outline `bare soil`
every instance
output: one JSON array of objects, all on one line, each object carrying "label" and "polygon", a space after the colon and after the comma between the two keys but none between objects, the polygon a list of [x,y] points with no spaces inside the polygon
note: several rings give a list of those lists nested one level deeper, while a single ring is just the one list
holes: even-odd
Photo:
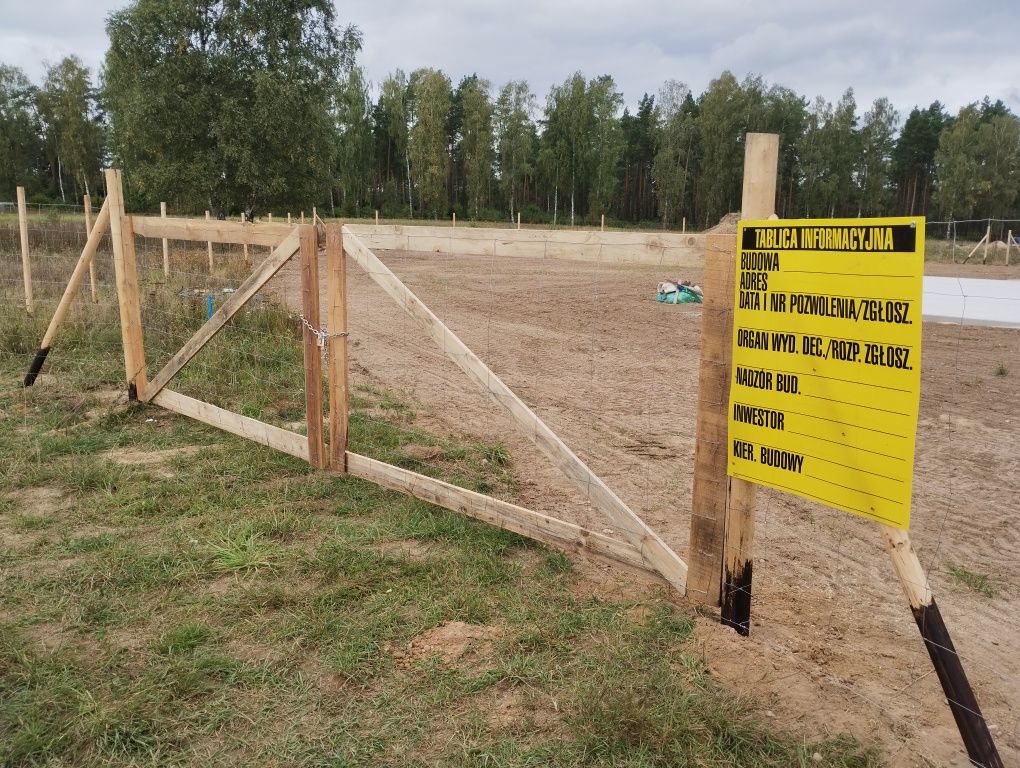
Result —
[{"label": "bare soil", "polygon": [[[380,257],[634,509],[683,557],[687,556],[702,313],[699,305],[657,305],[653,293],[659,279],[701,279],[701,272],[574,262],[381,252]],[[763,489],[758,502],[752,634],[741,639],[708,616],[699,620],[699,635],[708,664],[728,686],[763,697],[779,723],[813,737],[845,731],[880,745],[890,766],[968,765],[956,728],[874,524],[803,500]],[[1020,765],[1020,578],[1018,571],[1020,544],[1020,435],[1016,405],[1020,396],[1020,331],[924,325],[922,402],[918,432],[912,534],[942,611],[1007,765]],[[396,392],[415,408],[415,425],[509,447],[520,483],[515,501],[605,531],[613,531],[512,426],[352,262],[349,271],[352,385]],[[1020,278],[1020,267],[939,264],[931,272],[975,277]],[[302,301],[298,268],[290,265],[274,283],[297,311]],[[969,589],[949,572],[958,566],[990,578],[993,598]],[[598,572],[615,590],[634,579],[614,577],[601,567]]]}]

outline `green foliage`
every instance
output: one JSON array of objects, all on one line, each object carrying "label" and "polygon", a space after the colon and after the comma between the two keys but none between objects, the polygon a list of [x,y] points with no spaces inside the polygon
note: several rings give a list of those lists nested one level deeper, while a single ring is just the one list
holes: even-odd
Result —
[{"label": "green foliage", "polygon": [[76,56],[68,56],[55,65],[48,67],[45,81],[37,97],[51,171],[56,173],[62,200],[66,198],[63,181],[64,172],[71,176],[75,185],[74,199],[99,187],[101,164],[104,148],[104,128],[100,116],[100,110],[88,71]]},{"label": "green foliage", "polygon": [[508,208],[510,220],[514,221],[516,213],[520,211],[527,181],[534,175],[537,135],[532,116],[535,106],[535,98],[526,81],[510,81],[503,86],[496,101],[493,117],[493,128],[496,145],[496,169],[498,173],[499,187]]},{"label": "green foliage", "polygon": [[450,159],[447,127],[451,106],[451,84],[449,78],[440,71],[432,69],[419,69],[412,73],[408,86],[412,119],[408,139],[411,174],[416,183],[423,215],[445,218],[448,205],[447,187]]},{"label": "green foliage", "polygon": [[104,90],[111,118],[113,147],[118,161],[128,170],[129,189],[139,203],[151,206],[161,199],[174,199],[178,208],[202,209],[210,206],[218,215],[244,211],[250,215],[295,201],[319,200],[329,191],[335,144],[335,127],[330,108],[339,82],[344,82],[362,40],[356,28],[338,28],[333,4],[325,0],[308,0],[293,8],[268,0],[231,2],[178,0],[139,0],[110,16],[107,27],[111,45],[106,58]]},{"label": "green foliage", "polygon": [[490,83],[475,77],[467,80],[458,90],[461,112],[460,139],[458,149],[462,165],[468,201],[468,210],[472,218],[479,218],[481,211],[488,203],[493,177],[494,152],[493,121],[493,106],[489,98]]},{"label": "green foliage", "polygon": [[988,598],[996,597],[999,591],[987,574],[980,574],[972,571],[962,566],[951,566],[949,569],[949,574],[955,582],[963,586]]},{"label": "green foliage", "polygon": [[16,186],[26,186],[28,193],[32,192],[40,182],[40,172],[45,163],[45,155],[41,135],[41,128],[35,106],[35,89],[22,70],[16,67],[0,65],[0,196],[7,200],[14,200]]}]

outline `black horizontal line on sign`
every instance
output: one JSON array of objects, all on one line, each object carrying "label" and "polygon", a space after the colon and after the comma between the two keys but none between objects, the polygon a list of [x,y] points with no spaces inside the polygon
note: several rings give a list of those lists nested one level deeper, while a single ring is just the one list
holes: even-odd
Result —
[{"label": "black horizontal line on sign", "polygon": [[[913,345],[883,341],[869,340],[852,337],[828,335],[819,333],[814,333],[808,334],[798,330],[772,329],[765,329],[749,326],[742,326],[739,327],[745,330],[767,333],[774,333],[797,334],[804,336],[815,336],[845,341],[854,341],[867,344],[874,344],[888,346],[897,346],[913,350]],[[755,350],[758,351],[766,351],[770,352],[774,350]]]},{"label": "black horizontal line on sign", "polygon": [[779,373],[808,376],[847,383],[878,388],[886,389],[899,392],[910,393],[910,389],[894,387],[849,379],[827,376],[819,374],[800,371],[791,371],[784,369],[771,368],[765,366],[740,364],[742,367],[768,370]]},{"label": "black horizontal line on sign", "polygon": [[895,520],[870,510],[862,510],[847,504],[838,503],[826,498],[811,494],[799,489],[795,489],[788,486],[739,473],[733,473],[734,477],[770,486],[792,493],[806,497],[822,503],[828,506],[840,509],[845,509],[882,520],[891,524],[896,524]]},{"label": "black horizontal line on sign", "polygon": [[862,407],[886,413],[903,416],[908,416],[911,414],[902,412],[885,409],[860,403],[849,402],[841,400],[803,393],[803,396],[833,402],[837,402],[853,406]]},{"label": "black horizontal line on sign", "polygon": [[[881,301],[900,301],[910,303],[914,303],[918,300],[900,297],[891,298],[885,297],[881,297],[861,296],[853,294],[826,293],[818,292],[784,289],[780,292],[786,293],[819,296],[835,297],[842,298]],[[773,293],[778,291],[771,290],[767,292]],[[812,316],[810,315],[801,315],[804,316]]]},{"label": "black horizontal line on sign", "polygon": [[869,449],[864,448],[839,441],[825,438],[807,433],[803,433],[791,430],[784,430],[791,434],[806,437],[831,443],[844,446],[852,449],[870,453],[899,461],[904,461],[903,457],[887,454]]},{"label": "black horizontal line on sign", "polygon": [[778,274],[790,273],[791,274],[814,274],[859,277],[894,278],[913,278],[917,275],[893,275],[873,273],[857,273],[837,272],[813,270],[799,270],[781,269]]},{"label": "black horizontal line on sign", "polygon": [[910,435],[904,435],[862,426],[825,417],[791,410],[783,408],[783,412],[826,421],[864,430],[899,438],[906,439]]},{"label": "black horizontal line on sign", "polygon": [[807,474],[803,475],[812,478],[822,482],[876,498],[884,500],[902,507],[903,503],[878,494],[862,490],[851,486],[847,486],[818,476]]},{"label": "black horizontal line on sign", "polygon": [[794,453],[806,456],[821,461],[850,469],[886,479],[896,482],[903,483],[903,480],[881,474],[850,465],[828,459],[815,455],[787,448],[782,448],[757,441],[748,441],[762,446],[776,450],[781,450],[790,453]]}]

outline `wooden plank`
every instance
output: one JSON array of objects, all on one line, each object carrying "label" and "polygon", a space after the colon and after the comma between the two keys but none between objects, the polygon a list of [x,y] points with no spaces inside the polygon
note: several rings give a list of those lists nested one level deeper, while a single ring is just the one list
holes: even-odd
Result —
[{"label": "wooden plank", "polygon": [[[163,265],[164,277],[168,279],[170,272],[169,253],[168,240],[165,236],[162,240]],[[165,220],[167,216],[167,207],[165,202],[160,202],[160,217]]]},{"label": "wooden plank", "polygon": [[522,431],[575,485],[596,507],[600,509],[671,585],[683,593],[686,587],[687,566],[621,499],[570,450],[550,428],[375,256],[349,229],[344,227],[345,249],[376,283],[421,326],[451,360],[486,392],[489,397],[504,408]]},{"label": "wooden plank", "polygon": [[341,473],[347,471],[346,463],[348,436],[349,398],[348,381],[347,314],[346,257],[343,249],[342,230],[339,224],[325,225],[325,234],[327,267],[328,323],[328,370],[330,449],[330,465],[333,470]]},{"label": "wooden plank", "polygon": [[[730,477],[727,501],[722,579],[721,618],[723,623],[734,628],[740,634],[747,635],[750,631],[755,513],[757,485],[741,479]],[[768,219],[774,212],[778,170],[779,134],[748,133],[746,137],[741,218],[746,219]],[[732,307],[734,292],[731,288],[726,296]],[[728,383],[732,373],[729,364],[726,371]],[[732,335],[732,316],[727,329],[728,334]]]},{"label": "wooden plank", "polygon": [[652,565],[645,560],[638,549],[628,543],[537,512],[404,469],[353,453],[347,453],[348,472],[352,475],[504,529],[509,530],[566,552],[585,555],[641,570],[646,573],[656,574]]},{"label": "wooden plank", "polygon": [[86,274],[94,263],[94,257],[102,238],[109,226],[109,203],[105,200],[98,217],[61,298],[47,328],[40,346],[22,384],[27,387],[33,385],[47,357],[55,337],[73,301]]},{"label": "wooden plank", "polygon": [[1003,763],[942,616],[907,532],[888,526],[880,525],[884,542],[942,687],[972,764],[992,768],[1003,768]]},{"label": "wooden plank", "polygon": [[292,232],[277,247],[273,252],[214,313],[166,364],[152,380],[141,395],[143,400],[149,401],[190,361],[199,350],[219,332],[222,328],[287,262],[297,250],[299,243],[297,234]]},{"label": "wooden plank", "polygon": [[29,239],[27,211],[24,187],[19,186],[16,190],[23,272],[23,280],[26,312],[30,315],[34,314],[34,305],[31,266],[29,248]]},{"label": "wooden plank", "polygon": [[726,410],[728,406],[732,336],[732,323],[736,237],[736,233],[707,235],[706,240],[704,275],[702,285],[704,291],[698,397],[696,416],[695,467],[693,485],[689,564],[688,595],[710,606],[719,606],[724,545],[727,487],[727,429]]},{"label": "wooden plank", "polygon": [[[98,304],[96,264],[95,257],[89,259],[89,278],[91,301]],[[83,196],[83,207],[87,239],[91,236],[93,226],[91,200],[89,193]]]},{"label": "wooden plank", "polygon": [[107,201],[109,205],[110,229],[114,255],[114,264],[121,324],[122,339],[125,357],[125,368],[129,399],[136,400],[145,390],[147,381],[146,364],[144,352],[134,238],[131,219],[124,211],[121,170],[106,168]]},{"label": "wooden plank", "polygon": [[325,451],[323,437],[322,362],[319,339],[312,329],[320,329],[319,281],[317,232],[314,225],[301,225],[299,229],[301,264],[303,323],[302,333],[303,345],[306,418],[309,461],[316,468],[325,469],[327,457]]},{"label": "wooden plank", "polygon": [[306,438],[301,435],[215,406],[168,389],[163,389],[152,399],[153,403],[173,412],[189,417],[252,441],[283,452],[308,461],[308,448]]},{"label": "wooden plank", "polygon": [[137,235],[149,238],[165,238],[187,241],[204,241],[222,243],[267,246],[276,246],[293,228],[281,223],[258,222],[260,223],[212,220],[207,210],[207,220],[176,217],[132,216],[133,225]]}]

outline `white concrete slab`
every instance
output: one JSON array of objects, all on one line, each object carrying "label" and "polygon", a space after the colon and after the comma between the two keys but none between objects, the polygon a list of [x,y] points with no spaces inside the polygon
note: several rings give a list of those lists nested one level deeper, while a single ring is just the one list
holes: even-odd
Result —
[{"label": "white concrete slab", "polygon": [[924,276],[923,283],[922,316],[927,321],[967,325],[1020,328],[1020,280],[1001,280],[946,277]]}]

